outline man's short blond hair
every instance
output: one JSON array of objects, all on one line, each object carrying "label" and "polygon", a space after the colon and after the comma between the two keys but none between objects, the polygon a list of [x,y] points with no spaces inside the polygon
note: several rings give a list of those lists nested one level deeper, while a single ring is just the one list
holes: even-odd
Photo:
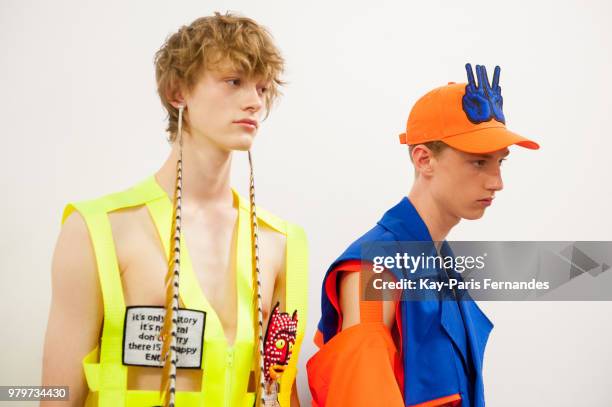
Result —
[{"label": "man's short blond hair", "polygon": [[[174,141],[178,125],[178,109],[171,105],[170,101],[174,93],[180,89],[192,90],[203,72],[228,63],[234,69],[249,78],[270,82],[264,95],[267,116],[274,101],[280,93],[279,87],[284,83],[280,77],[284,70],[284,60],[267,30],[251,19],[230,13],[222,14],[217,12],[213,15],[196,19],[190,25],[181,27],[177,32],[169,36],[163,45],[157,52],[154,59],[158,94],[168,114],[168,122],[167,129],[170,141]],[[188,129],[188,122],[184,125]]]},{"label": "man's short blond hair", "polygon": [[415,146],[421,144],[425,146],[430,150],[431,150],[433,155],[436,156],[442,152],[448,145],[441,141],[435,140],[437,141],[433,141],[422,143],[411,145],[409,145],[409,151],[411,162],[412,160],[412,152]]}]

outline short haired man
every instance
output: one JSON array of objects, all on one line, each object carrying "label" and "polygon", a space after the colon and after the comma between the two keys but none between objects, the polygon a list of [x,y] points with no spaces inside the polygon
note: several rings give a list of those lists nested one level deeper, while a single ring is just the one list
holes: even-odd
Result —
[{"label": "short haired man", "polygon": [[[484,390],[482,380],[482,361],[486,342],[492,325],[473,300],[449,301],[365,301],[360,294],[360,274],[362,258],[361,249],[367,243],[417,241],[442,242],[452,228],[462,219],[479,219],[502,188],[501,163],[509,153],[508,146],[515,144],[532,149],[540,148],[537,144],[506,129],[499,80],[500,68],[496,67],[492,84],[488,79],[484,66],[476,66],[478,84],[474,78],[472,67],[467,64],[468,83],[457,84],[453,83],[434,89],[416,102],[408,118],[406,130],[400,137],[401,143],[407,144],[415,170],[415,180],[409,195],[385,213],[377,225],[357,240],[330,266],[323,282],[322,315],[315,341],[321,349],[308,362],[308,375],[314,406],[338,406],[433,407],[447,406],[484,407]],[[448,246],[441,244],[440,253]]]}]

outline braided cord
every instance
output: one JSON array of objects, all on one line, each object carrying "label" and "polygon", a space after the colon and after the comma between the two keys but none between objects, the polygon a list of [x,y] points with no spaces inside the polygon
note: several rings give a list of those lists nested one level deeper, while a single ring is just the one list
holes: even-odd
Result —
[{"label": "braided cord", "polygon": [[176,351],[177,319],[179,304],[180,247],[181,237],[181,212],[182,190],[182,149],[183,145],[182,132],[182,119],[184,107],[180,105],[179,110],[178,130],[179,148],[179,157],[177,163],[174,203],[173,223],[171,241],[172,250],[169,257],[168,272],[165,278],[166,290],[165,317],[161,337],[163,341],[162,352],[164,365],[162,374],[161,391],[164,395],[164,407],[175,407],[176,379],[176,366],[178,359],[178,355]]},{"label": "braided cord", "polygon": [[263,397],[266,387],[264,371],[264,350],[263,327],[263,316],[261,278],[259,259],[259,241],[258,236],[259,232],[256,212],[254,175],[252,155],[248,150],[248,154],[250,173],[250,187],[249,191],[250,199],[251,240],[252,246],[252,258],[254,274],[255,289],[254,296],[256,296],[255,300],[257,321],[256,327],[256,331],[258,351],[258,371],[257,373],[259,385],[258,397],[262,405],[264,401]]}]

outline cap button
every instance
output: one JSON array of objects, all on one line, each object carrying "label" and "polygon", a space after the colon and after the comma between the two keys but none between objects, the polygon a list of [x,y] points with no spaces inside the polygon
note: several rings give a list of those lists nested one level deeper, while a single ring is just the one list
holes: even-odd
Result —
[{"label": "cap button", "polygon": [[448,82],[448,85],[456,84],[456,82]]}]

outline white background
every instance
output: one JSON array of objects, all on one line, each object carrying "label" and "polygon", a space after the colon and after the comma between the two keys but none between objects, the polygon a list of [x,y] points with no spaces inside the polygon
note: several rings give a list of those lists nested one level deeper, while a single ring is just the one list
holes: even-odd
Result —
[{"label": "white background", "polygon": [[[235,10],[269,27],[287,61],[286,86],[282,100],[260,131],[254,150],[259,204],[274,213],[304,226],[310,239],[310,310],[307,335],[300,357],[301,366],[316,350],[311,341],[319,315],[320,284],[327,265],[410,189],[412,170],[405,146],[397,144],[411,106],[426,91],[450,81],[465,81],[464,63],[500,65],[507,127],[541,143],[539,152],[513,148],[504,170],[505,189],[481,221],[460,223],[447,238],[455,240],[612,240],[610,142],[612,3],[604,1],[515,1],[511,2],[457,1],[283,2],[17,1],[0,1],[0,105],[2,144],[1,256],[0,385],[38,385],[43,341],[50,297],[50,264],[64,203],[124,189],[156,171],[167,155],[164,114],[155,91],[153,56],[168,34],[198,17],[217,11]],[[486,352],[484,376],[488,406],[612,406],[611,303],[485,303],[480,305],[496,324]],[[244,153],[234,158],[234,185],[246,195],[247,165]],[[304,368],[298,377],[302,403],[310,405]]]}]

